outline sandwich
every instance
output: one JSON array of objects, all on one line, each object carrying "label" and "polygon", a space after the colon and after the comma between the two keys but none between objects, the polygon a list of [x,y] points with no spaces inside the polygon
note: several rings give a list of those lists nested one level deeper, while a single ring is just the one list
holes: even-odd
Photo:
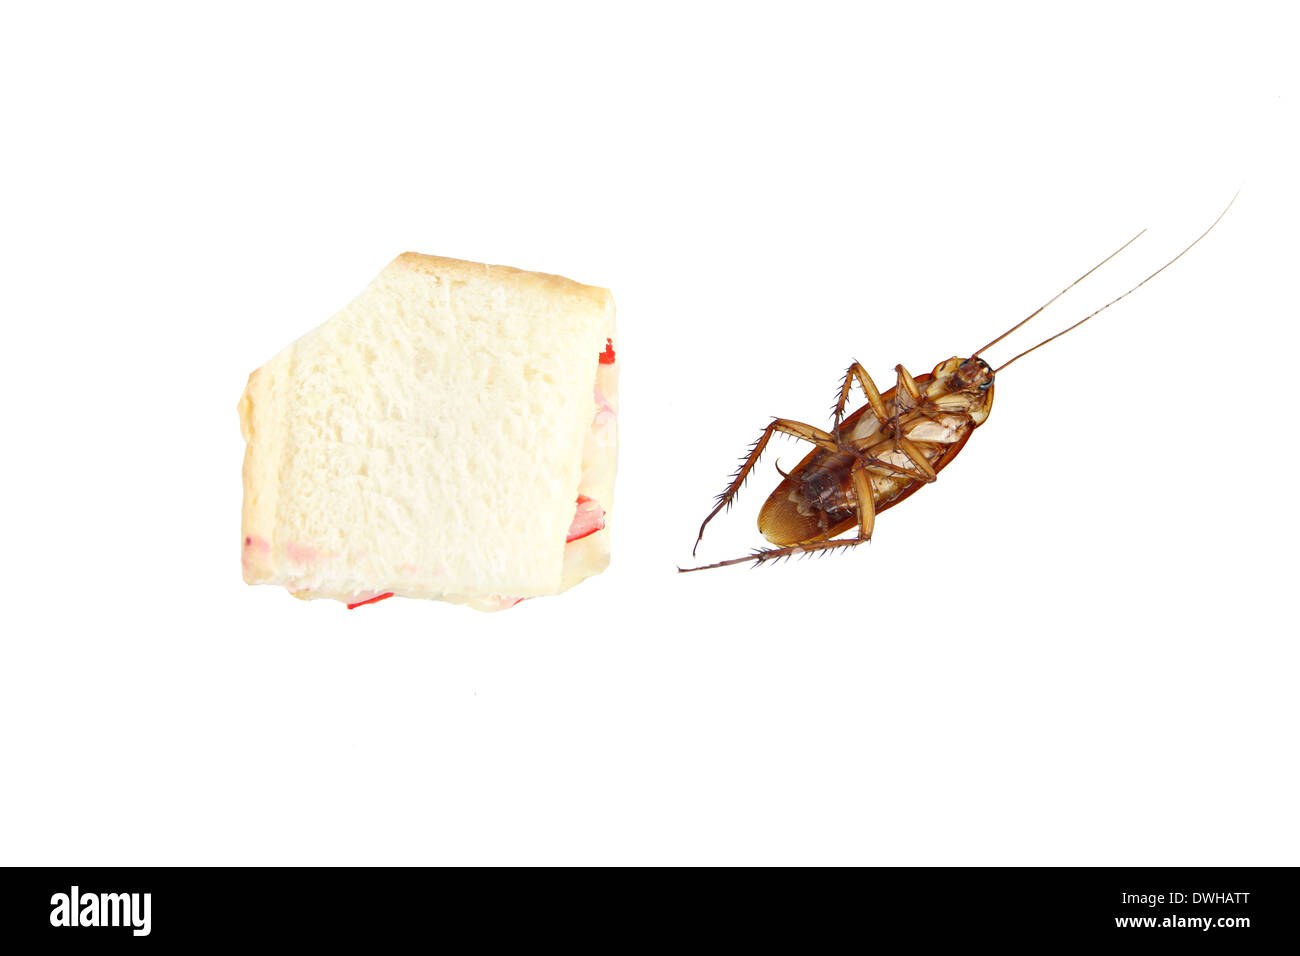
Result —
[{"label": "sandwich", "polygon": [[608,290],[541,273],[406,252],[391,262],[352,303],[251,374],[238,408],[246,448],[243,466],[242,563],[245,582],[283,586],[299,599],[331,598],[355,608],[394,596],[440,600],[491,611],[510,607],[527,598],[557,594],[602,571],[609,563],[617,436],[617,368],[614,301]]}]

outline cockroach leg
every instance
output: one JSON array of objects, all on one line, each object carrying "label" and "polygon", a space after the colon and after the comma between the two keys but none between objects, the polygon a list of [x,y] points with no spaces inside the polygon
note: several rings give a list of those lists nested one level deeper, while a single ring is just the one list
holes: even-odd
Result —
[{"label": "cockroach leg", "polygon": [[774,433],[779,432],[808,441],[827,451],[836,452],[839,448],[832,435],[816,427],[795,421],[777,418],[772,421],[752,447],[726,489],[717,498],[715,506],[701,524],[692,555],[696,550],[708,523],[722,510],[729,507]]},{"label": "cockroach leg", "polygon": [[832,409],[833,433],[838,435],[844,412],[851,392],[852,382],[853,366],[851,365],[844,375],[837,395],[837,399]]},{"label": "cockroach leg", "polygon": [[881,395],[866,369],[855,360],[846,371],[834,415],[834,429],[837,433],[850,394],[853,380],[856,378],[867,397],[870,408],[882,426],[888,422],[889,417]]},{"label": "cockroach leg", "polygon": [[[859,448],[850,446],[849,449],[868,472],[889,477],[905,476],[921,482],[930,482],[938,480],[931,466],[928,473],[919,470],[915,470],[887,461],[866,453]],[[908,444],[914,448],[921,459],[929,465],[921,452],[909,440]],[[916,461],[909,454],[909,459]]]},{"label": "cockroach leg", "polygon": [[916,466],[925,482],[934,482],[937,478],[935,471],[925,455],[910,439],[903,437],[900,428],[897,433],[896,441],[902,451]]},{"label": "cockroach leg", "polygon": [[922,405],[916,410],[918,414],[932,422],[940,423],[946,418],[959,418],[967,421],[971,420],[969,414],[960,410],[938,408],[927,405]]},{"label": "cockroach leg", "polygon": [[869,540],[873,532],[875,520],[875,509],[874,498],[871,481],[860,460],[853,464],[851,472],[852,485],[858,506],[859,530],[859,540]]},{"label": "cockroach leg", "polygon": [[769,562],[804,554],[823,553],[836,549],[857,546],[869,539],[860,538],[841,538],[827,541],[817,541],[790,547],[755,551],[748,556],[691,568],[678,568],[679,573],[713,569],[751,562],[756,566]]},{"label": "cockroach leg", "polygon": [[918,386],[906,368],[901,363],[896,366],[897,382],[897,387],[895,391],[895,416],[899,415],[916,408],[922,404],[922,397]]},{"label": "cockroach leg", "polygon": [[879,475],[883,477],[905,477],[919,481],[925,481],[924,476],[920,473],[880,459],[870,458],[870,464],[866,465],[866,469],[869,473]]},{"label": "cockroach leg", "polygon": [[814,426],[785,419],[776,419],[770,427],[781,432],[817,445],[825,450],[832,452],[838,451],[839,447],[831,434]]}]

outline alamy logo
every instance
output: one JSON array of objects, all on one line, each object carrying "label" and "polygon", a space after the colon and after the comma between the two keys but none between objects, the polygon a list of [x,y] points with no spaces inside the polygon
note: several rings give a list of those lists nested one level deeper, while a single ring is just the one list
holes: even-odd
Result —
[{"label": "alamy logo", "polygon": [[56,893],[51,898],[52,910],[50,916],[50,925],[58,927],[131,927],[134,936],[148,936],[150,932],[151,908],[151,893],[93,893],[81,894],[78,886],[72,885],[70,893]]}]

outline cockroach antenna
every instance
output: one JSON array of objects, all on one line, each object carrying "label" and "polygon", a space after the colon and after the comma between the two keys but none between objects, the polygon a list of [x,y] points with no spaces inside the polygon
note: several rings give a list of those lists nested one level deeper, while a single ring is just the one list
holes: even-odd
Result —
[{"label": "cockroach antenna", "polygon": [[[1226,214],[1236,200],[1239,193],[1233,196],[1229,203],[1209,227],[1185,248],[1175,256],[1158,269],[1124,293],[1104,305],[1100,308],[1059,332],[1051,336],[1032,347],[1014,356],[1009,360],[994,370],[997,374],[1014,362],[1058,338],[1077,328],[1092,318],[1116,304],[1131,294],[1171,266],[1175,262],[1192,249],[1214,229]],[[1120,251],[1121,251],[1134,240],[1130,240],[1115,253],[1081,278],[1084,278],[1097,268],[1098,268]],[[991,345],[995,343],[1028,320],[1027,318],[990,344]],[[1068,291],[1069,287],[1063,291]],[[1060,297],[1059,293],[1056,298]],[[1032,314],[1029,318],[1033,318]],[[988,348],[987,344],[984,348]]]},{"label": "cockroach antenna", "polygon": [[977,357],[983,352],[1013,333],[1041,313],[1077,285],[1123,251],[1147,231],[1145,228],[1100,262],[1068,285],[1053,297],[1033,312],[990,342],[973,352],[971,357]]}]

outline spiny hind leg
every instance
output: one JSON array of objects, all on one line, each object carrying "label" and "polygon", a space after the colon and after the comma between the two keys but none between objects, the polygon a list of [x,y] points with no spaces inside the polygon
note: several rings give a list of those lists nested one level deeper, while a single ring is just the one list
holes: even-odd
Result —
[{"label": "spiny hind leg", "polygon": [[823,553],[836,549],[852,547],[870,540],[875,523],[875,510],[871,484],[866,468],[859,462],[854,465],[851,473],[854,496],[858,503],[858,537],[815,541],[796,546],[776,549],[758,550],[747,556],[692,568],[677,568],[681,573],[700,570],[712,569],[752,562],[757,566],[767,562],[800,554]]},{"label": "spiny hind leg", "polygon": [[785,548],[758,550],[747,556],[690,568],[678,568],[679,573],[684,573],[701,570],[713,569],[751,562],[756,566],[769,562],[802,554],[825,552],[835,549],[852,547],[863,543],[867,539],[857,538],[841,538],[824,541],[817,541]]},{"label": "spiny hind leg", "polygon": [[749,473],[753,468],[774,433],[779,432],[810,442],[827,451],[834,452],[840,450],[833,437],[825,431],[803,423],[778,418],[768,425],[758,440],[753,445],[727,487],[717,498],[715,506],[701,524],[692,553],[696,550],[707,525],[718,513],[731,505]]}]

